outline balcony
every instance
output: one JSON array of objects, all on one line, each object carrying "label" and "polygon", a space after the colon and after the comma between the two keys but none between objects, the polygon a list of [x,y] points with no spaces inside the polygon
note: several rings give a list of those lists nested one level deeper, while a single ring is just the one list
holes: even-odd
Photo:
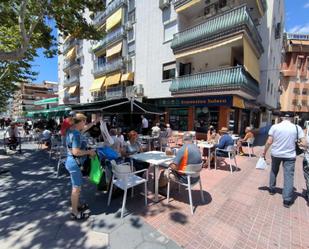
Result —
[{"label": "balcony", "polygon": [[98,76],[113,72],[114,71],[120,70],[124,67],[124,63],[122,58],[120,58],[107,62],[105,63],[107,64],[100,64],[102,65],[95,64],[93,72],[94,76]]},{"label": "balcony", "polygon": [[71,76],[70,78],[66,78],[64,81],[64,87],[66,87],[72,84],[79,82],[80,79],[79,76]]},{"label": "balcony", "polygon": [[66,71],[70,69],[72,70],[80,67],[81,65],[80,61],[78,58],[77,60],[71,61],[65,61],[63,67],[63,71]]},{"label": "balcony", "polygon": [[119,27],[111,32],[107,33],[105,37],[92,47],[92,52],[96,53],[102,49],[106,48],[106,46],[111,44],[123,38],[125,35],[126,34],[124,29],[123,27]]},{"label": "balcony", "polygon": [[[193,2],[193,0],[173,0],[173,4],[175,9],[176,10],[185,5],[191,3],[189,2]],[[259,7],[260,5],[264,14],[267,10],[267,4],[266,0],[257,0],[258,1],[256,1]],[[246,2],[248,1],[243,1]],[[201,0],[200,2],[202,2]]]},{"label": "balcony", "polygon": [[191,47],[195,47],[202,44],[209,43],[231,36],[236,33],[247,31],[257,48],[262,55],[263,51],[262,40],[260,36],[246,7],[244,5],[225,12],[212,18],[207,19],[204,23],[198,25],[183,31],[175,34],[172,42],[171,47],[175,52]]},{"label": "balcony", "polygon": [[246,92],[255,97],[259,94],[259,85],[242,66],[235,66],[237,67],[232,67],[208,72],[189,75],[179,77],[173,80],[170,89],[172,95],[187,94],[192,94],[210,92],[218,92],[221,94],[225,91],[239,91]]},{"label": "balcony", "polygon": [[72,47],[79,44],[79,41],[75,39],[72,39],[68,40],[68,41],[64,43],[63,48],[63,54],[64,54],[69,51]]},{"label": "balcony", "polygon": [[109,16],[116,10],[123,5],[126,5],[127,3],[127,1],[125,0],[114,0],[112,3],[107,6],[106,11],[106,15]]},{"label": "balcony", "polygon": [[104,11],[102,11],[96,14],[93,20],[93,22],[94,26],[98,27],[102,25],[105,21],[107,17],[107,13],[105,9]]},{"label": "balcony", "polygon": [[67,96],[63,98],[64,105],[65,104],[78,104],[80,101],[80,97],[78,96]]},{"label": "balcony", "polygon": [[106,91],[106,100],[114,99],[125,98],[126,96],[126,88],[123,86],[117,86],[115,87],[108,87]]}]

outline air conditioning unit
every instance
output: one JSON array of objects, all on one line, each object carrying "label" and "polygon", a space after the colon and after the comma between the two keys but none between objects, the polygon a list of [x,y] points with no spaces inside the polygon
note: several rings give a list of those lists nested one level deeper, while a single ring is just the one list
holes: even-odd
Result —
[{"label": "air conditioning unit", "polygon": [[135,92],[137,96],[143,96],[144,94],[144,89],[142,84],[137,84],[135,87]]},{"label": "air conditioning unit", "polygon": [[133,25],[132,21],[128,21],[125,26],[125,30],[128,31],[132,29],[133,29]]},{"label": "air conditioning unit", "polygon": [[131,57],[127,55],[127,57],[126,55],[123,59],[125,63],[127,63],[131,61]]},{"label": "air conditioning unit", "polygon": [[170,5],[170,0],[159,0],[159,8],[162,10],[169,7]]}]

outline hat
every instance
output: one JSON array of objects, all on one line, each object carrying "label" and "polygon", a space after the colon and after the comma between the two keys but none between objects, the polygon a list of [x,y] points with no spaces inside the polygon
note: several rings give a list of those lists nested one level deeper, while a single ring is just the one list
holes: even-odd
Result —
[{"label": "hat", "polygon": [[224,133],[228,133],[229,131],[227,127],[222,127],[220,131],[219,129],[219,132]]},{"label": "hat", "polygon": [[183,136],[183,141],[192,141],[193,139],[193,135],[190,133],[189,132],[185,132]]},{"label": "hat", "polygon": [[281,117],[285,117],[289,118],[294,117],[294,113],[290,112],[281,112],[280,118]]},{"label": "hat", "polygon": [[74,111],[70,111],[69,114],[70,117],[75,117],[76,116],[76,112]]}]

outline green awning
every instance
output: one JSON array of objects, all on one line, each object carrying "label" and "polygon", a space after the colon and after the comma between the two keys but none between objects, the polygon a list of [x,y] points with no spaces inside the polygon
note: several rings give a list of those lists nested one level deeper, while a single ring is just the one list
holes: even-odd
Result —
[{"label": "green awning", "polygon": [[53,97],[55,98],[50,98],[44,99],[37,101],[34,102],[34,105],[43,105],[47,104],[58,103],[58,99],[59,101],[58,97]]},{"label": "green awning", "polygon": [[26,115],[26,117],[44,116],[48,115],[53,116],[62,115],[71,110],[71,108],[66,106],[58,106],[58,107],[47,109],[40,110],[28,111]]}]

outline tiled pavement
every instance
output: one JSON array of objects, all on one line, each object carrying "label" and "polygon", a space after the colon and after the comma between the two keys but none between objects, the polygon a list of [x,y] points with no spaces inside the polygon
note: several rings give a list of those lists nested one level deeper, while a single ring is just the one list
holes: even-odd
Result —
[{"label": "tiled pavement", "polygon": [[[263,171],[254,169],[257,158],[236,157],[240,170],[230,174],[228,167],[222,167],[216,170],[203,169],[202,174],[204,192],[206,201],[202,204],[198,190],[193,191],[193,200],[196,207],[194,215],[190,214],[187,192],[183,190],[179,194],[177,188],[172,188],[170,204],[162,197],[159,203],[152,202],[153,198],[150,190],[149,195],[149,205],[144,207],[142,197],[136,194],[133,199],[129,198],[127,204],[127,216],[122,224],[117,213],[121,205],[121,198],[114,198],[110,208],[106,207],[106,195],[96,192],[94,188],[87,184],[84,189],[86,199],[91,205],[93,214],[91,219],[83,224],[71,223],[66,215],[69,184],[66,179],[55,179],[50,176],[46,162],[46,158],[29,158],[25,161],[37,161],[31,167],[37,167],[41,170],[33,174],[20,160],[13,161],[25,169],[20,172],[16,166],[11,173],[18,178],[18,183],[9,178],[6,186],[2,184],[0,195],[1,202],[0,211],[0,248],[107,248],[178,248],[174,242],[185,248],[309,248],[309,210],[301,194],[305,186],[302,173],[301,162],[302,158],[297,159],[295,177],[296,199],[293,206],[288,209],[283,207],[281,194],[282,180],[282,169],[278,177],[278,193],[271,197],[267,191],[269,169]],[[24,190],[20,187],[28,183],[21,178],[28,176],[33,181],[30,190]],[[8,234],[15,238],[8,244],[3,244]],[[53,191],[48,191],[50,184],[54,184]],[[256,155],[260,152],[262,148],[255,148]],[[3,192],[6,188],[10,192],[8,196]],[[12,215],[6,220],[7,214]],[[17,190],[20,195],[15,195]],[[10,205],[14,204],[13,209]]]},{"label": "tiled pavement", "polygon": [[[167,205],[165,200],[149,207],[143,215],[146,221],[150,224],[185,248],[263,248],[309,248],[309,208],[301,195],[305,186],[302,171],[302,158],[298,157],[296,164],[295,178],[296,198],[294,205],[288,209],[283,207],[281,193],[283,184],[282,179],[282,169],[280,170],[277,181],[277,194],[273,196],[269,195],[267,190],[269,170],[256,170],[255,165],[258,157],[236,157],[240,170],[230,174],[227,167],[215,170],[204,169],[202,173],[203,187],[207,203],[201,203],[198,187],[193,196],[196,207],[193,217],[190,213],[187,194],[184,190],[179,194],[176,187],[171,195],[175,198]],[[263,149],[259,147],[254,149],[257,155]]]}]

